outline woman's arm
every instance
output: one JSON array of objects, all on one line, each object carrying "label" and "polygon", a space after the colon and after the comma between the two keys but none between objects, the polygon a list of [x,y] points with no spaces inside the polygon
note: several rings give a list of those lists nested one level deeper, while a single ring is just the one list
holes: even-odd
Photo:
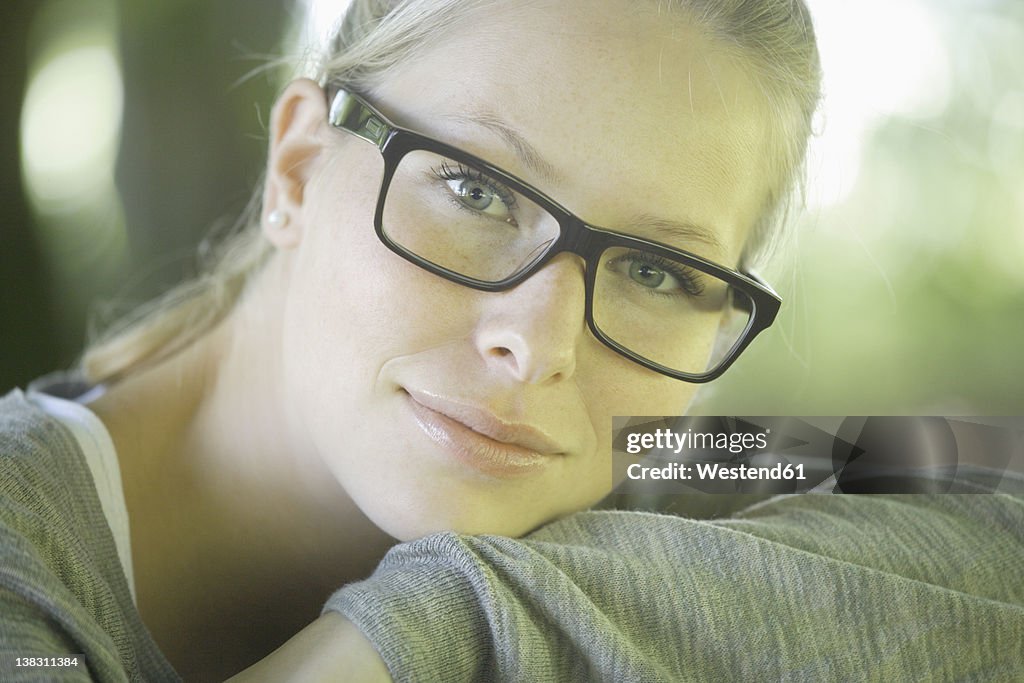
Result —
[{"label": "woman's arm", "polygon": [[392,679],[384,663],[372,645],[350,621],[337,612],[326,612],[267,657],[230,679],[229,683],[312,683],[341,680],[357,683],[390,683]]},{"label": "woman's arm", "polygon": [[444,680],[448,681],[617,680],[643,681],[781,679],[813,680],[995,677],[1010,680],[1024,674],[1019,644],[1024,637],[1024,593],[1017,568],[1024,565],[1024,498],[1018,495],[851,496],[808,495],[776,498],[715,522],[640,513],[580,513],[555,523],[523,540],[438,534],[394,547],[371,578],[342,588],[328,601],[323,617],[238,680],[390,680]]},{"label": "woman's arm", "polygon": [[731,519],[711,522],[645,513],[580,513],[550,525],[525,539],[439,534],[394,547],[370,579],[341,588],[325,608],[343,613],[373,643],[395,680],[496,681],[543,680],[576,681],[780,680],[913,679],[932,677],[953,680],[980,678],[1018,680],[1024,673],[1024,589],[1019,568],[1024,565],[1024,497],[995,494],[894,496],[808,495],[776,498],[738,513]]}]

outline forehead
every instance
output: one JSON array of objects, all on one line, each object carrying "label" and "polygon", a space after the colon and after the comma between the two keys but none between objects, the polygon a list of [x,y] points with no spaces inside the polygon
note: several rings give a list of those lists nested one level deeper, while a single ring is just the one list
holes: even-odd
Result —
[{"label": "forehead", "polygon": [[[464,14],[414,58],[400,65],[374,89],[373,97],[403,124],[461,146],[529,180],[589,222],[614,229],[640,215],[702,226],[715,233],[730,252],[737,254],[748,229],[757,218],[768,189],[765,155],[766,121],[763,102],[741,64],[682,17],[659,10],[660,2],[609,0],[498,2]],[[529,165],[501,133],[502,126],[517,132],[542,159]]]}]

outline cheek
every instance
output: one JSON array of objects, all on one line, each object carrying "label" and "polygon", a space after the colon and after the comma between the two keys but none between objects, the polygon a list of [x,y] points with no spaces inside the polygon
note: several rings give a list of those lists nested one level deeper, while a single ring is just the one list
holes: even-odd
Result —
[{"label": "cheek", "polygon": [[[366,366],[366,371],[376,373],[387,360],[441,346],[451,341],[470,337],[476,313],[470,292],[426,272],[393,253],[378,241],[371,228],[349,239],[333,239],[315,247],[295,290],[296,307],[304,321],[301,326],[313,330],[308,343],[315,343],[321,351],[347,364]],[[338,227],[335,232],[352,231]]]},{"label": "cheek", "polygon": [[605,494],[623,481],[625,477],[621,459],[613,457],[613,418],[642,416],[655,417],[680,416],[686,414],[698,386],[651,373],[625,359],[611,359],[606,355],[602,367],[582,389],[589,398],[587,402],[590,418],[597,435],[597,458],[603,471],[615,472],[605,483]]},{"label": "cheek", "polygon": [[378,432],[388,430],[389,382],[382,370],[389,362],[470,337],[477,314],[471,291],[445,281],[400,258],[381,243],[374,232],[372,215],[376,197],[375,188],[360,195],[351,194],[317,202],[310,201],[303,240],[291,258],[285,319],[284,340],[285,381],[291,405],[301,413],[295,419],[320,452],[365,451],[376,446]]},{"label": "cheek", "polygon": [[354,175],[343,169],[319,175],[309,186],[303,209],[303,239],[293,258],[288,317],[300,345],[314,356],[312,362],[360,367],[367,373],[375,373],[388,359],[438,345],[449,338],[468,335],[473,310],[466,291],[420,269],[389,250],[376,236],[373,220],[379,184],[379,172]]},{"label": "cheek", "polygon": [[580,372],[577,379],[582,395],[586,397],[586,402],[591,421],[597,433],[600,457],[611,457],[612,418],[619,416],[676,416],[685,414],[699,385],[678,381],[647,370],[594,341],[598,346],[594,351],[593,372]]}]

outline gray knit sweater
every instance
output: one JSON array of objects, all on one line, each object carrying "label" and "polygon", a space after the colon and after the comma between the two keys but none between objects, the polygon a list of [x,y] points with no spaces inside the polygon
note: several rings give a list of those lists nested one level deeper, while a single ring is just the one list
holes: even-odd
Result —
[{"label": "gray knit sweater", "polygon": [[[0,399],[0,681],[175,681],[180,679],[154,643],[132,601],[127,581],[86,461],[72,432],[28,401],[19,390]],[[16,658],[49,657],[63,654],[84,654],[85,665],[77,668],[18,668]]]},{"label": "gray knit sweater", "polygon": [[[719,522],[633,512],[584,512],[547,526],[524,540],[439,534],[394,547],[370,579],[340,589],[324,607],[345,613],[376,645],[397,681],[621,681],[1024,680],[1024,485],[1004,478],[989,495],[849,496],[808,495],[772,498]],[[18,670],[11,658],[33,654],[83,653],[89,668],[65,680],[177,680],[177,676],[155,646],[135,610],[87,467],[70,434],[14,391],[0,402],[0,681],[55,680],[54,672]]]}]

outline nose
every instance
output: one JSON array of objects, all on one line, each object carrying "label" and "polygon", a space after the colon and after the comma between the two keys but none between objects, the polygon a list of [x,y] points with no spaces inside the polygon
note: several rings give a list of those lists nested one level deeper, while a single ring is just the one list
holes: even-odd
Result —
[{"label": "nose", "polygon": [[482,313],[476,329],[475,340],[478,350],[488,364],[494,364],[523,383],[542,384],[572,377],[576,369],[577,346],[585,333],[585,288],[583,262],[579,257],[569,253],[559,255],[535,274],[514,288],[505,292],[485,294]]}]

